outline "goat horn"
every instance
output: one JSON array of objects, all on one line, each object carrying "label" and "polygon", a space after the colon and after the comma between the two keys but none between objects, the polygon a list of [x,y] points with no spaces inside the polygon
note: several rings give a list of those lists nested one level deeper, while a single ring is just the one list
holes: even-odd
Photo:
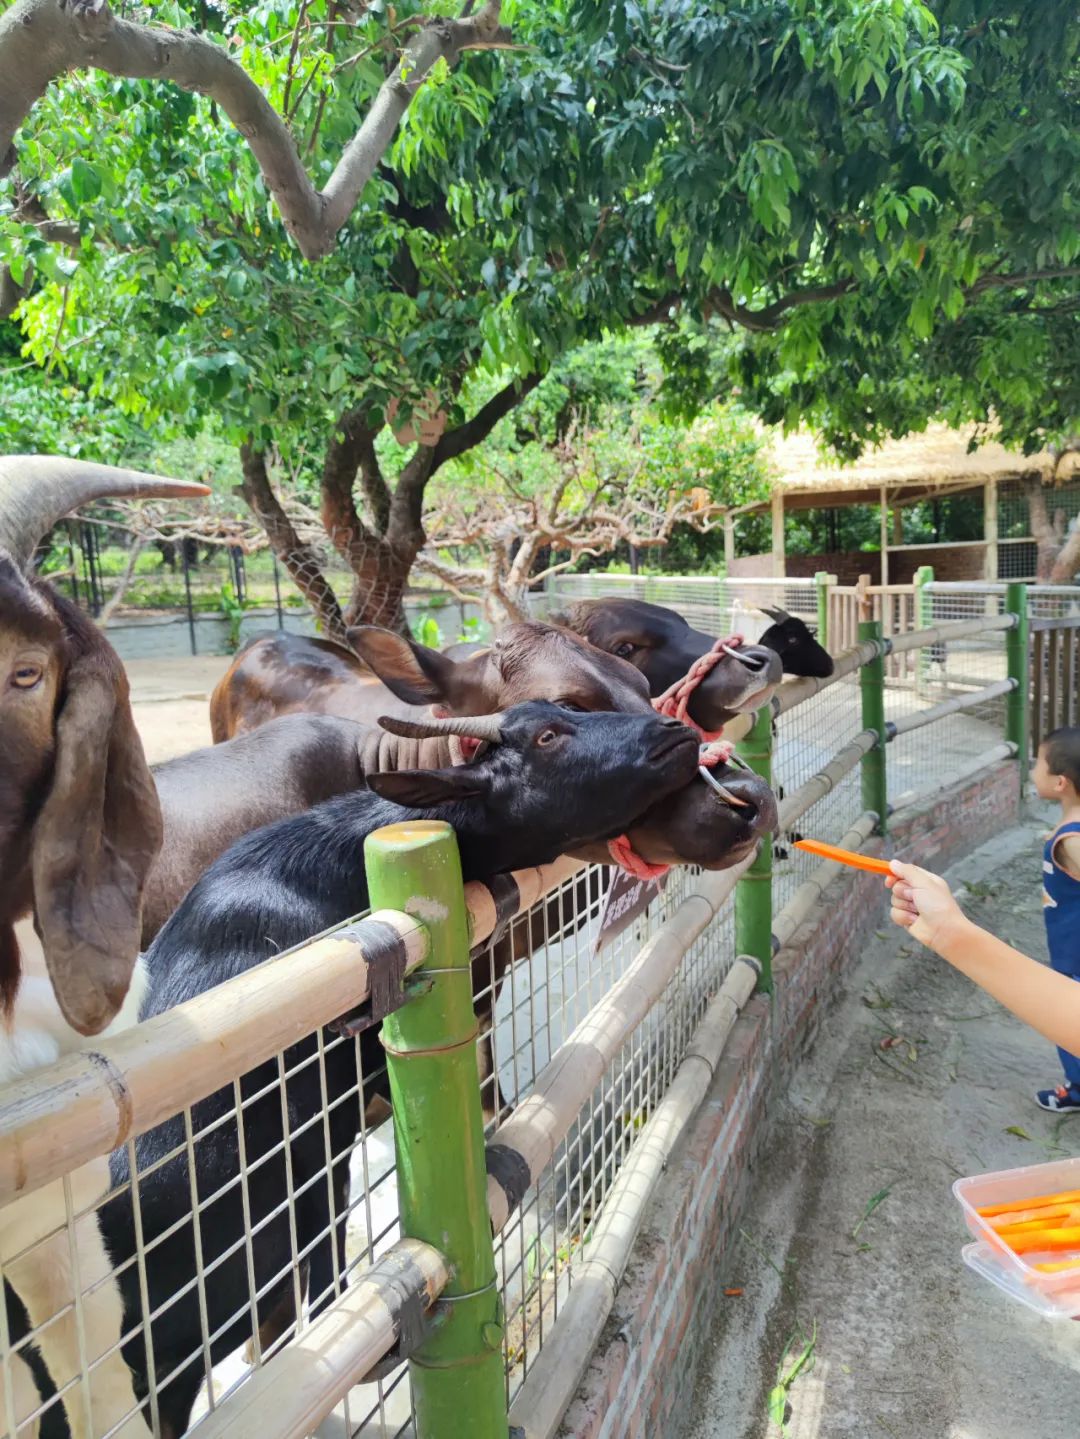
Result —
[{"label": "goat horn", "polygon": [[105,497],[140,498],[192,498],[209,494],[207,486],[70,458],[35,455],[0,456],[0,549],[8,552],[22,570],[26,568],[38,543],[57,521],[88,502]]},{"label": "goat horn", "polygon": [[420,739],[453,735],[469,737],[497,744],[501,741],[501,715],[492,715],[467,717],[429,718],[416,720],[385,716],[379,718],[378,723],[387,732],[402,737]]},{"label": "goat horn", "polygon": [[761,611],[777,622],[782,622],[791,618],[790,614],[782,608],[774,606],[761,606]]}]

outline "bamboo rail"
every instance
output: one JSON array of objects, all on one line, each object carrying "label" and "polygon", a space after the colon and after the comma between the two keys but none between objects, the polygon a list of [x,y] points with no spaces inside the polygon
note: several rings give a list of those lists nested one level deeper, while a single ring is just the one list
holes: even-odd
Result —
[{"label": "bamboo rail", "polygon": [[814,804],[831,792],[840,781],[857,766],[862,759],[878,742],[877,732],[868,729],[862,731],[840,750],[828,764],[789,795],[779,806],[779,829],[786,830]]},{"label": "bamboo rail", "polygon": [[[750,855],[738,865],[726,871],[701,875],[696,891],[688,896],[643,946],[631,966],[566,1039],[534,1081],[533,1089],[489,1139],[488,1205],[494,1232],[499,1233],[529,1186],[540,1176],[620,1047],[647,1016],[675,972],[687,949],[709,924],[753,859]],[[510,1192],[495,1172],[513,1174]]]},{"label": "bamboo rail", "polygon": [[931,787],[906,791],[891,802],[892,811],[925,801],[1004,759],[1016,758],[1018,752],[1015,743],[1004,741],[987,749],[978,755],[969,763],[956,770]]},{"label": "bamboo rail", "polygon": [[990,684],[968,694],[954,697],[929,708],[917,711],[886,723],[887,736],[890,741],[897,736],[908,733],[933,723],[952,714],[969,710],[989,701],[1009,694],[1017,688],[1017,683],[1012,677]]},{"label": "bamboo rail", "polygon": [[772,703],[773,711],[776,716],[786,713],[858,670],[864,664],[876,656],[878,652],[876,644],[861,643],[850,647],[834,658],[834,671],[832,675],[824,678],[805,677],[785,681],[778,687]]},{"label": "bamboo rail", "polygon": [[303,1439],[395,1345],[400,1330],[402,1306],[416,1298],[429,1310],[449,1281],[450,1269],[440,1252],[416,1239],[399,1240],[366,1271],[353,1278],[348,1288],[321,1314],[275,1355],[272,1363],[256,1369],[242,1385],[198,1425],[199,1439],[233,1439],[239,1435],[273,1435],[275,1439]]},{"label": "bamboo rail", "polygon": [[[405,946],[406,975],[418,968],[427,956],[427,930],[413,917],[389,911],[377,913],[274,958],[181,1005],[0,1088],[0,1205],[43,1186],[191,1106],[368,999],[370,965],[386,952],[386,925]],[[465,886],[473,945],[492,935],[498,921],[528,908],[585,865],[580,861],[565,859],[505,876],[498,905],[487,887],[475,881]]]},{"label": "bamboo rail", "polygon": [[949,621],[925,629],[913,630],[891,637],[892,652],[897,653],[920,648],[936,643],[945,643],[990,632],[1006,631],[1016,629],[1016,617],[1009,613],[997,616],[983,616],[969,620]]},{"label": "bamboo rail", "polygon": [[530,1370],[510,1410],[510,1423],[519,1427],[523,1439],[552,1439],[585,1371],[611,1309],[645,1211],[669,1157],[705,1098],[733,1026],[755,989],[757,964],[741,957],[736,960],[702,1018],[672,1082],[620,1170],[574,1272],[573,1286],[550,1336]]}]

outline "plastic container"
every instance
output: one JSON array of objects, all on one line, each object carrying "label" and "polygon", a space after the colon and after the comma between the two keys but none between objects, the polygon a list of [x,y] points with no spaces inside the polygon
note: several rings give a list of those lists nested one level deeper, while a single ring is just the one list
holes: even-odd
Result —
[{"label": "plastic container", "polygon": [[1021,1256],[1012,1251],[976,1209],[1072,1190],[1080,1190],[1080,1157],[955,1180],[952,1190],[961,1206],[967,1227],[977,1242],[963,1247],[962,1256],[966,1265],[1015,1300],[1047,1318],[1071,1318],[1080,1315],[1080,1268],[1049,1275],[1032,1267],[1037,1262],[1070,1258],[1072,1254],[1034,1252]]}]

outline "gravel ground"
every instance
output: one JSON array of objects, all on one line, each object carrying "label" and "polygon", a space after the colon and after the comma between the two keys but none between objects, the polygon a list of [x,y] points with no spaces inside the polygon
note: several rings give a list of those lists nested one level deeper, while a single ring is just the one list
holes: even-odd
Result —
[{"label": "gravel ground", "polygon": [[[775,1115],[768,1151],[747,1204],[742,1240],[716,1268],[715,1283],[745,1291],[725,1300],[683,1428],[683,1439],[1035,1439],[1073,1439],[1080,1430],[1080,1324],[1046,1321],[1010,1301],[964,1267],[959,1252],[968,1236],[949,1188],[956,1177],[1073,1155],[1080,1146],[1080,1118],[1054,1118],[1033,1105],[1032,1091],[1059,1078],[1053,1049],[935,957],[889,925],[874,941]],[[1047,810],[993,840],[948,873],[973,918],[1031,954],[1046,958],[1040,903],[1041,840],[1052,818]],[[812,1339],[814,1352],[788,1387],[784,1428],[768,1412],[779,1369],[786,1375]],[[894,1034],[904,1041],[883,1051],[880,1041]]]}]

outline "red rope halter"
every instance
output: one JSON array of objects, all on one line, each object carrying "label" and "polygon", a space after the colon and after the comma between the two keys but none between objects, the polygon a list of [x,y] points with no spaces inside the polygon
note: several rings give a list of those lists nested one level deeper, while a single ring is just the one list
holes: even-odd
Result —
[{"label": "red rope halter", "polygon": [[693,662],[685,676],[675,682],[659,697],[652,701],[654,707],[660,714],[677,719],[698,732],[704,742],[708,743],[721,739],[722,729],[712,732],[705,731],[687,713],[688,705],[695,691],[716,665],[723,659],[726,649],[740,647],[744,642],[742,634],[734,634],[725,639],[717,639],[711,649],[699,657]]}]

